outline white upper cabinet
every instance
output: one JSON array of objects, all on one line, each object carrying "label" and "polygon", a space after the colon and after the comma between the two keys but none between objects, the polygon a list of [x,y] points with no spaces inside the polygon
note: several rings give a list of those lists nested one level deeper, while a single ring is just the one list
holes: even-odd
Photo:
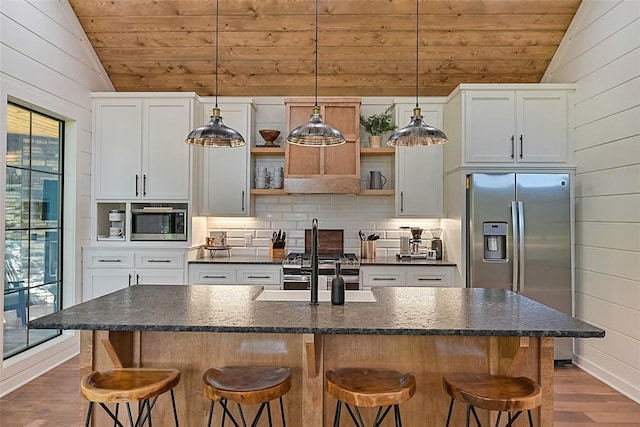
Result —
[{"label": "white upper cabinet", "polygon": [[445,161],[447,170],[458,166],[486,164],[522,166],[566,163],[569,155],[572,113],[571,113],[573,88],[569,85],[540,84],[536,85],[461,85],[449,98],[446,110],[447,117],[445,131],[450,137],[450,146],[445,147]]},{"label": "white upper cabinet", "polygon": [[[240,98],[235,100],[229,100],[219,103],[224,124],[238,131],[244,138],[247,144],[241,147],[225,148],[220,147],[214,148],[197,147],[198,156],[201,160],[201,172],[194,178],[200,181],[200,197],[198,208],[200,216],[208,215],[215,216],[250,216],[251,208],[250,187],[250,171],[249,167],[251,138],[253,137],[253,122],[254,106],[251,99]],[[204,111],[203,124],[209,122],[213,104],[204,104]]]},{"label": "white upper cabinet", "polygon": [[144,97],[139,94],[130,95],[116,94],[95,94],[94,101],[94,189],[95,200],[188,200],[190,184],[190,148],[184,141],[193,124],[193,97]]},{"label": "white upper cabinet", "polygon": [[[443,215],[443,150],[441,145],[422,147],[396,147],[396,187],[395,196],[396,216],[405,217],[439,217]],[[443,123],[443,105],[421,105],[425,123],[442,129]],[[415,104],[396,104],[395,110],[396,124],[399,128],[409,125]]]}]

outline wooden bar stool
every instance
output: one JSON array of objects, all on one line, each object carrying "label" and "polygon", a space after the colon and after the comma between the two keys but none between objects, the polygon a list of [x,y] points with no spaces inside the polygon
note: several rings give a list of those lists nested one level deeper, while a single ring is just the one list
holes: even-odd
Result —
[{"label": "wooden bar stool", "polygon": [[[99,404],[114,421],[114,425],[124,427],[118,419],[119,403],[126,403],[129,421],[131,426],[143,426],[148,419],[151,426],[151,411],[158,397],[170,390],[174,414],[175,425],[179,426],[174,394],[173,389],[178,383],[180,379],[180,371],[173,369],[135,368],[121,368],[103,372],[95,371],[84,377],[81,381],[81,395],[90,402],[85,425],[89,426],[94,402]],[[130,402],[142,402],[135,423],[131,413]],[[107,407],[105,403],[116,403],[115,414]]]},{"label": "wooden bar stool", "polygon": [[479,408],[491,411],[498,411],[498,416],[496,422],[496,427],[499,425],[501,413],[508,412],[508,421],[505,427],[510,427],[523,411],[527,411],[530,427],[534,427],[530,410],[540,406],[542,398],[540,386],[534,381],[525,377],[512,377],[483,374],[450,374],[443,377],[443,385],[446,392],[451,398],[447,420],[447,427],[449,424],[455,399],[467,405],[466,426],[468,427],[470,422],[470,414],[472,413],[478,426],[482,426],[474,408]]},{"label": "wooden bar stool", "polygon": [[226,366],[217,368],[212,368],[206,371],[203,376],[203,393],[211,402],[209,416],[207,425],[210,426],[213,418],[214,404],[217,400],[223,408],[222,425],[224,427],[226,416],[229,416],[233,424],[238,427],[238,423],[229,410],[228,401],[237,402],[242,425],[246,426],[244,415],[242,411],[242,404],[261,404],[250,426],[256,427],[265,407],[267,407],[269,426],[272,426],[270,401],[279,399],[282,421],[282,425],[286,426],[283,401],[282,396],[291,389],[291,369],[282,367],[234,366]]},{"label": "wooden bar stool", "polygon": [[[379,407],[372,427],[379,427],[393,406],[396,427],[402,427],[399,405],[408,400],[414,395],[416,387],[415,375],[408,373],[404,374],[396,371],[390,370],[358,368],[343,368],[335,370],[330,370],[326,372],[327,384],[327,392],[337,400],[336,410],[334,420],[334,427],[338,427],[340,423],[341,405],[344,403],[355,425],[359,427],[366,427],[360,413],[359,407]],[[351,407],[355,407],[355,414]]]},{"label": "wooden bar stool", "polygon": [[[89,401],[85,425],[86,427],[90,425],[94,402],[99,404],[114,422],[114,426],[125,427],[118,419],[118,412],[120,403],[126,403],[130,426],[142,426],[148,421],[150,427],[152,425],[151,412],[159,396],[169,391],[171,395],[175,425],[179,426],[173,388],[179,383],[181,375],[180,371],[176,369],[144,368],[124,368],[109,340],[104,339],[102,342],[115,368],[105,372],[93,371],[81,379],[80,389],[82,397]],[[135,422],[132,415],[130,406],[130,402],[141,402]],[[111,412],[106,403],[116,403],[115,412]]]}]

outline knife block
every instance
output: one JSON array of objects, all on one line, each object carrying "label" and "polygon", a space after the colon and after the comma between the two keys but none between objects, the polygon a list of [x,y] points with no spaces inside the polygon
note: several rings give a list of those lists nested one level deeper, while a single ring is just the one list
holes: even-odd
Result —
[{"label": "knife block", "polygon": [[284,259],[285,255],[285,248],[274,248],[272,244],[269,247],[269,255],[271,259]]}]

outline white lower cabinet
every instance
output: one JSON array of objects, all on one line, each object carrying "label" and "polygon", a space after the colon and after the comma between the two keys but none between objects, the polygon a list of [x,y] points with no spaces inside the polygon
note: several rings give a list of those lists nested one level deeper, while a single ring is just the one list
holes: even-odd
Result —
[{"label": "white lower cabinet", "polygon": [[235,284],[244,285],[260,285],[267,289],[281,289],[282,281],[282,268],[280,264],[223,264],[201,263],[193,263],[189,265],[189,284],[196,284],[221,285]]},{"label": "white lower cabinet", "polygon": [[145,250],[90,248],[85,248],[83,258],[83,302],[133,285],[154,284],[185,284],[185,275],[186,250]]},{"label": "white lower cabinet", "polygon": [[442,266],[388,266],[378,265],[376,266],[361,266],[360,271],[361,276],[360,280],[362,288],[369,288],[383,286],[412,286],[441,287],[454,286],[453,282],[454,267]]}]

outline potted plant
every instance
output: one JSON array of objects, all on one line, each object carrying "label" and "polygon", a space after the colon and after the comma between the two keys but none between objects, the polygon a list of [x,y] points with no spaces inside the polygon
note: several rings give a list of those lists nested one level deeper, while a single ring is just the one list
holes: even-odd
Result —
[{"label": "potted plant", "polygon": [[381,137],[382,133],[395,130],[397,128],[393,123],[391,112],[393,105],[387,108],[383,113],[370,115],[371,116],[360,116],[360,123],[369,135],[369,143],[371,147],[380,147]]}]

